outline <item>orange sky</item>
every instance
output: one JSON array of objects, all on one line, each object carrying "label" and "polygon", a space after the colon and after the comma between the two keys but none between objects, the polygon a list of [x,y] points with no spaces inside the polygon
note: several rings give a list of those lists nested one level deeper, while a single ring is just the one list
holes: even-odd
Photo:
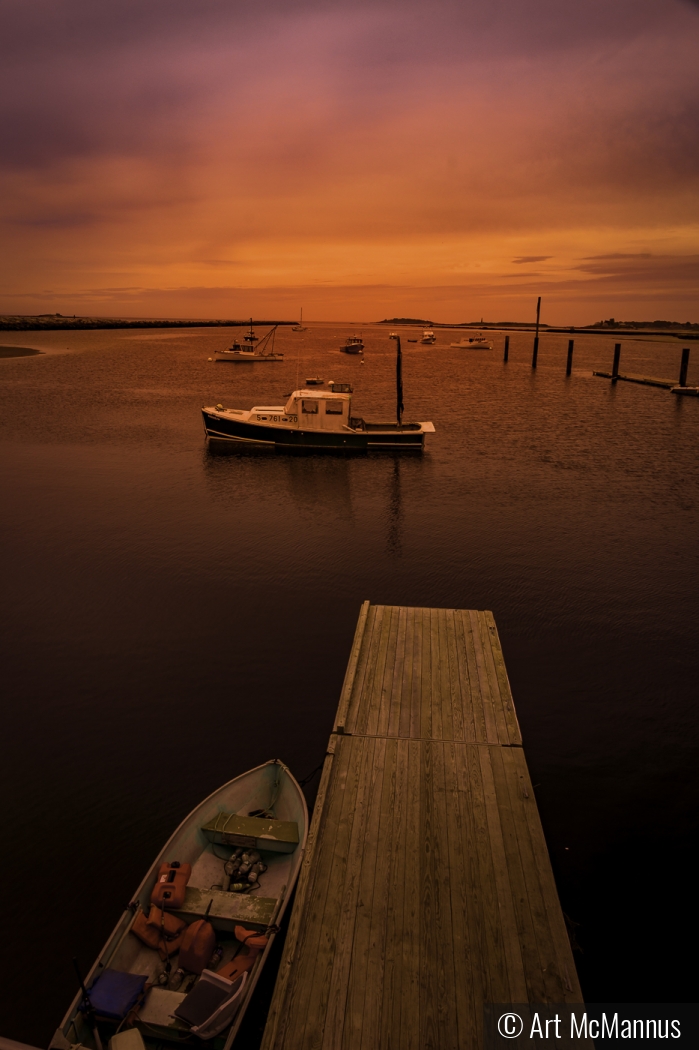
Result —
[{"label": "orange sky", "polygon": [[117,0],[102,6],[89,0],[5,2],[0,213],[4,245],[0,311],[187,317],[294,316],[301,305],[308,320],[364,320],[405,314],[444,321],[530,319],[538,293],[544,297],[543,321],[587,324],[603,317],[699,320],[699,121],[699,5],[682,0],[477,0],[367,3],[200,0]]}]

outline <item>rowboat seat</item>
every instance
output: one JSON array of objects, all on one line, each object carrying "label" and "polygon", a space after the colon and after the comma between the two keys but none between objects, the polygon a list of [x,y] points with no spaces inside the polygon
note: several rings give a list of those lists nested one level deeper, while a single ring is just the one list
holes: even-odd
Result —
[{"label": "rowboat seat", "polygon": [[123,972],[107,968],[101,972],[89,991],[90,1002],[97,1016],[112,1020],[121,1021],[133,1007],[143,992],[148,976]]},{"label": "rowboat seat", "polygon": [[233,893],[215,889],[203,889],[187,886],[183,905],[176,910],[176,914],[187,921],[205,916],[210,903],[208,918],[218,929],[234,931],[236,925],[242,923],[265,927],[271,923],[277,902],[277,897],[264,897],[257,895]]}]

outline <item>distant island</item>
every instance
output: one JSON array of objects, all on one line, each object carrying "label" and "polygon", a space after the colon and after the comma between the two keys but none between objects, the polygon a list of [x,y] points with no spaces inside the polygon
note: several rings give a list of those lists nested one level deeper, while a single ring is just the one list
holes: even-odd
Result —
[{"label": "distant island", "polygon": [[[699,339],[699,335],[688,334],[694,332],[699,332],[699,323],[668,321],[618,321],[611,318],[590,325],[580,326],[551,325],[541,322],[539,326],[540,331],[546,331],[550,333],[594,333],[625,330],[633,331],[648,330],[684,339]],[[533,331],[535,327],[534,321],[480,321],[445,323],[410,318],[391,318],[374,323],[385,325],[414,325],[427,327],[455,329],[464,328]]]},{"label": "distant island", "polygon": [[653,321],[616,321],[613,317],[585,327],[594,328],[630,328],[634,329],[639,328],[649,329],[658,328],[670,328],[675,329],[679,328],[699,330],[699,323],[670,321],[657,320]]},{"label": "distant island", "polygon": [[375,323],[382,324],[409,325],[430,326],[434,323],[428,320],[411,318],[394,318],[383,320]]},{"label": "distant island", "polygon": [[[34,315],[0,315],[0,330],[9,331],[56,330],[130,329],[212,327],[247,327],[251,322],[249,318],[244,320],[190,320],[150,319],[130,319],[66,316],[59,313]],[[252,324],[256,326],[293,325],[297,324],[297,320],[261,320],[253,319]]]}]

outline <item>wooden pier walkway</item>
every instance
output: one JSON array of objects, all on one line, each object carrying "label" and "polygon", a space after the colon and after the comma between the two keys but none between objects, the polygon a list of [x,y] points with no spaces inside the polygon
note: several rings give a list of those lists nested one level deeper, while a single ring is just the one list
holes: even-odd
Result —
[{"label": "wooden pier walkway", "polygon": [[497,630],[490,612],[377,606],[364,603],[361,613],[325,763],[284,953],[262,1045],[269,1050],[481,1050],[483,1003],[581,1003],[582,998],[525,758]]},{"label": "wooden pier walkway", "polygon": [[677,386],[677,380],[665,379],[634,374],[618,373],[616,375],[612,372],[604,371],[593,371],[593,376],[616,380],[669,389]]}]

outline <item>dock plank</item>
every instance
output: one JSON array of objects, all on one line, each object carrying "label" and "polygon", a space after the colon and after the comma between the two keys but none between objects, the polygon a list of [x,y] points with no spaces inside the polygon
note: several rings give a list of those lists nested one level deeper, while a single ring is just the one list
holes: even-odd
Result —
[{"label": "dock plank", "polygon": [[581,994],[526,762],[500,641],[491,612],[376,606],[362,606],[323,772],[284,952],[262,1045],[269,1050],[481,1050],[484,1002],[582,1002]]}]

